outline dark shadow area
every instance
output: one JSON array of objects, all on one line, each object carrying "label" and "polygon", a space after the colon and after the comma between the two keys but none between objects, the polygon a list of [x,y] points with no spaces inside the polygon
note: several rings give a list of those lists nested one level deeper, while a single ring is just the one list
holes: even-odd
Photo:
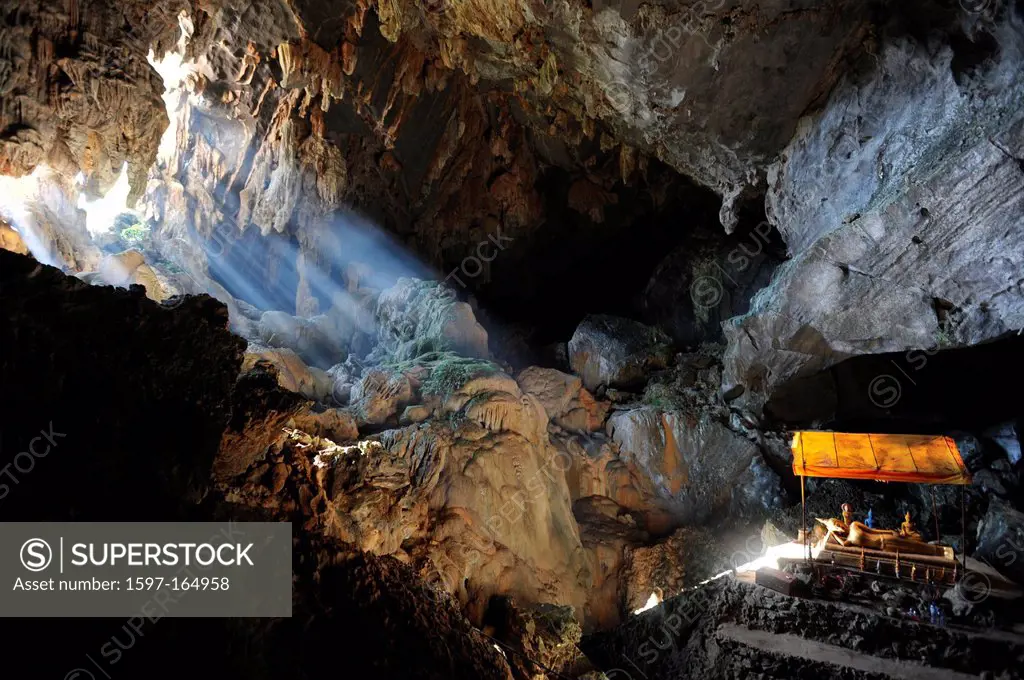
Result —
[{"label": "dark shadow area", "polygon": [[[721,339],[720,321],[748,310],[751,296],[769,282],[771,274],[785,256],[785,247],[777,233],[764,220],[763,201],[752,201],[742,210],[740,223],[733,234],[727,234],[719,222],[720,197],[689,183],[667,167],[653,162],[646,181],[616,186],[612,201],[604,206],[600,222],[570,206],[577,177],[552,166],[541,179],[546,221],[529,236],[517,238],[494,258],[487,277],[462,277],[467,285],[464,292],[476,295],[487,326],[499,335],[506,329],[514,329],[518,343],[534,349],[568,340],[585,315],[598,313],[626,317],[663,328],[681,348]],[[693,287],[707,282],[706,299],[696,300]],[[446,262],[445,272],[458,271],[459,259]],[[541,355],[522,359],[523,363],[546,361]]]},{"label": "dark shadow area", "polygon": [[699,225],[716,224],[720,200],[711,192],[677,181],[667,180],[663,197],[656,197],[657,173],[671,173],[667,168],[652,169],[650,183],[617,187],[614,203],[605,206],[601,223],[570,207],[569,193],[576,178],[561,169],[549,168],[538,183],[543,187],[545,222],[530,237],[517,239],[492,262],[490,280],[477,291],[481,306],[506,323],[529,325],[535,332],[535,345],[568,340],[579,321],[589,312],[635,317],[634,297],[643,290],[658,263]]},{"label": "dark shadow area", "polygon": [[851,358],[818,375],[793,383],[772,398],[765,410],[782,424],[793,427],[805,427],[817,423],[823,429],[852,431],[906,433],[944,432],[952,429],[979,430],[1024,416],[1024,395],[1020,392],[1024,379],[1024,336],[1015,334],[1002,339],[966,348],[942,350],[916,350]]}]

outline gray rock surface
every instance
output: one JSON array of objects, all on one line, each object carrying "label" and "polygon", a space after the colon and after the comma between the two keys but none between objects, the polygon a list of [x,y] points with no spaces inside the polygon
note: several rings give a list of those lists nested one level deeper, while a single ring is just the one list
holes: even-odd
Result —
[{"label": "gray rock surface", "polygon": [[1021,461],[1020,422],[1011,421],[994,426],[983,433],[985,437],[992,440],[1005,455],[1009,462],[1015,465]]},{"label": "gray rock surface", "polygon": [[765,466],[752,463],[762,456],[755,444],[733,432],[708,416],[677,412],[667,412],[649,406],[635,409],[615,412],[608,420],[606,428],[610,438],[619,445],[621,458],[634,466],[649,480],[662,506],[678,523],[695,523],[709,520],[715,511],[727,508],[733,501],[733,489],[739,485],[751,485],[735,501],[749,510],[766,496],[770,499],[777,497],[777,477]]},{"label": "gray rock surface", "polygon": [[650,371],[665,368],[671,357],[670,339],[661,331],[627,319],[605,315],[589,315],[580,323],[568,344],[571,369],[582,378],[584,387],[592,392],[601,386],[616,388],[635,388],[643,385],[647,380]]},{"label": "gray rock surface", "polygon": [[977,546],[974,557],[985,562],[1018,583],[1024,584],[1024,514],[998,498],[993,498],[986,514],[978,527]]},{"label": "gray rock surface", "polygon": [[755,454],[745,471],[736,480],[732,489],[732,503],[730,515],[732,518],[761,516],[766,512],[781,506],[784,498],[779,477],[768,465],[760,454]]},{"label": "gray rock surface", "polygon": [[880,48],[877,66],[862,78],[845,78],[820,114],[806,121],[769,175],[768,213],[789,245],[792,258],[778,270],[770,286],[755,296],[750,313],[726,322],[725,391],[745,386],[744,402],[755,409],[763,406],[764,396],[789,381],[820,371],[852,355],[975,344],[1024,327],[1024,176],[1020,160],[1024,146],[1024,79],[1020,66],[1024,35],[1015,18],[973,37],[978,43],[958,43],[958,50],[904,38],[887,40]]}]

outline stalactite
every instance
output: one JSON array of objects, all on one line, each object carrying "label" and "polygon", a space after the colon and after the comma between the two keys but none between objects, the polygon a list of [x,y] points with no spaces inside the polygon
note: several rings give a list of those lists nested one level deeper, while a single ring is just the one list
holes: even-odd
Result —
[{"label": "stalactite", "polygon": [[76,35],[80,19],[79,14],[78,0],[68,0],[68,23],[73,40]]}]

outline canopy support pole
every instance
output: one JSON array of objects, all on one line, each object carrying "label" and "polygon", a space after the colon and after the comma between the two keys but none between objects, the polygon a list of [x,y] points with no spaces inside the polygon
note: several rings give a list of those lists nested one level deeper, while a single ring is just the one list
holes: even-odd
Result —
[{"label": "canopy support pole", "polygon": [[961,497],[961,556],[963,567],[961,575],[961,579],[966,573],[966,490],[966,485],[961,485],[962,492]]},{"label": "canopy support pole", "polygon": [[802,526],[803,548],[805,559],[809,558],[809,554],[807,538],[806,502],[805,497],[805,476],[801,474],[801,493],[802,515]]}]

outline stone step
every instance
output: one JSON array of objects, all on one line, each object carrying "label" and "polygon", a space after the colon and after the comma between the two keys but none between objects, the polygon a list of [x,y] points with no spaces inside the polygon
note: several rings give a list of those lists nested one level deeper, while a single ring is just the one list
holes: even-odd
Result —
[{"label": "stone step", "polygon": [[864,606],[806,598],[794,598],[754,585],[735,582],[722,587],[721,597],[728,603],[718,621],[729,622],[770,635],[781,634],[795,635],[808,640],[890,660],[911,662],[954,671],[979,673],[987,670],[995,675],[1024,667],[1024,637],[1005,631],[989,631],[973,630],[953,625],[941,627],[889,616]]},{"label": "stone step", "polygon": [[770,677],[814,677],[891,678],[897,680],[967,680],[978,676],[932,667],[913,661],[882,658],[786,633],[770,633],[730,623],[718,625],[715,635],[720,648],[718,666],[720,670],[736,672],[743,666],[747,672],[759,672]]},{"label": "stone step", "polygon": [[632,617],[617,630],[591,636],[583,641],[583,651],[613,679],[674,680],[678,678],[746,678],[878,680],[889,678],[964,678],[968,677],[1021,678],[1024,670],[1024,637],[1009,631],[970,629],[952,625],[941,627],[888,616],[878,610],[853,604],[786,596],[753,584],[723,578],[669,599],[654,608]]}]

